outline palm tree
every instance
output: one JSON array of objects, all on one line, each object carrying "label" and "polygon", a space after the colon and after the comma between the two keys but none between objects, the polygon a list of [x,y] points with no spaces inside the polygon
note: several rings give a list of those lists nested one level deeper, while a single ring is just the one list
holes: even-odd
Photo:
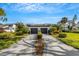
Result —
[{"label": "palm tree", "polygon": [[6,15],[5,11],[1,8],[0,9],[0,21],[4,22],[7,21],[7,18],[5,17]]}]

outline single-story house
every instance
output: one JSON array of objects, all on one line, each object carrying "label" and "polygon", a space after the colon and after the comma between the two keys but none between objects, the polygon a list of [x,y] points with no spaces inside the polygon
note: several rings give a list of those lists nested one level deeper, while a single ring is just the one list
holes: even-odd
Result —
[{"label": "single-story house", "polygon": [[15,24],[11,24],[1,25],[0,23],[0,32],[15,32],[16,26]]}]

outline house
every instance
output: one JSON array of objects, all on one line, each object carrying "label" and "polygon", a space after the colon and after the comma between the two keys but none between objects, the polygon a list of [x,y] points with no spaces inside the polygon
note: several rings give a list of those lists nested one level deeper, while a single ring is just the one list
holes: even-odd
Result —
[{"label": "house", "polygon": [[70,30],[68,29],[73,27],[73,30],[77,30],[79,27],[79,22],[76,20],[74,23],[74,27],[73,24],[73,20],[69,20],[64,24],[63,24],[60,22],[56,23],[59,25],[61,25],[62,29],[62,31],[68,31]]},{"label": "house", "polygon": [[5,32],[2,24],[0,24],[0,32]]},{"label": "house", "polygon": [[0,32],[15,32],[16,26],[15,24],[8,24],[4,25],[0,25]]},{"label": "house", "polygon": [[76,27],[79,28],[79,22],[77,22]]},{"label": "house", "polygon": [[68,27],[69,25],[68,21],[67,23],[63,24],[59,22],[57,24],[60,26],[62,31],[69,31]]},{"label": "house", "polygon": [[16,26],[15,24],[9,24],[7,25],[6,25],[3,27],[6,32],[15,32]]},{"label": "house", "polygon": [[27,25],[29,29],[31,34],[36,34],[40,31],[44,34],[48,34],[49,29],[51,25],[52,24],[27,24]]}]

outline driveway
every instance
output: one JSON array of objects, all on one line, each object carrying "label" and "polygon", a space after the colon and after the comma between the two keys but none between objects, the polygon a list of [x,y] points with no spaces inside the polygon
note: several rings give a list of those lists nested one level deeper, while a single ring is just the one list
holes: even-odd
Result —
[{"label": "driveway", "polygon": [[61,42],[55,38],[49,35],[43,35],[43,38],[44,40],[47,44],[47,46],[45,50],[43,51],[45,51],[44,55],[48,56],[46,55],[51,56],[53,56],[51,55],[56,56],[79,56],[79,50],[65,44]]},{"label": "driveway", "polygon": [[[79,56],[79,50],[65,44],[61,42],[53,37],[49,35],[43,35],[44,42],[46,43],[46,46],[44,50],[44,54],[42,55],[47,56]],[[24,56],[35,56],[35,48],[31,45],[34,45],[34,42],[36,38],[36,35],[28,35],[27,37],[23,38],[22,39],[22,40],[17,43],[13,44],[10,48],[4,49],[0,51],[0,56],[21,56],[19,55]],[[30,42],[30,46],[29,44]],[[27,42],[29,43],[26,43]]]}]

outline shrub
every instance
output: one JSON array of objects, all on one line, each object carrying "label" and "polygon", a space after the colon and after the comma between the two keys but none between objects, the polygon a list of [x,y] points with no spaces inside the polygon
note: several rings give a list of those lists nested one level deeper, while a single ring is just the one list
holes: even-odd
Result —
[{"label": "shrub", "polygon": [[42,37],[42,33],[40,32],[38,32],[37,37],[39,39],[43,38]]},{"label": "shrub", "polygon": [[60,31],[58,30],[54,30],[53,34],[54,33],[55,34],[59,34]]},{"label": "shrub", "polygon": [[75,31],[70,31],[74,33],[79,33],[79,30],[73,30]]},{"label": "shrub", "polygon": [[21,41],[21,37],[19,37],[15,36],[12,40],[7,39],[3,40],[0,40],[0,50],[3,49],[10,47],[12,44],[17,43],[20,39]]},{"label": "shrub", "polygon": [[49,31],[50,34],[59,34],[59,32],[60,32],[58,27],[51,27]]},{"label": "shrub", "polygon": [[65,34],[59,34],[59,36],[57,37],[62,38],[66,38],[68,36]]},{"label": "shrub", "polygon": [[10,40],[6,39],[8,40],[0,40],[0,49],[2,49],[10,47],[10,45],[14,43],[14,41]]},{"label": "shrub", "polygon": [[22,31],[18,31],[17,33],[16,31],[16,35],[23,35]]},{"label": "shrub", "polygon": [[14,37],[14,34],[10,33],[6,33],[8,32],[4,33],[1,33],[0,35],[0,39],[10,39]]}]

